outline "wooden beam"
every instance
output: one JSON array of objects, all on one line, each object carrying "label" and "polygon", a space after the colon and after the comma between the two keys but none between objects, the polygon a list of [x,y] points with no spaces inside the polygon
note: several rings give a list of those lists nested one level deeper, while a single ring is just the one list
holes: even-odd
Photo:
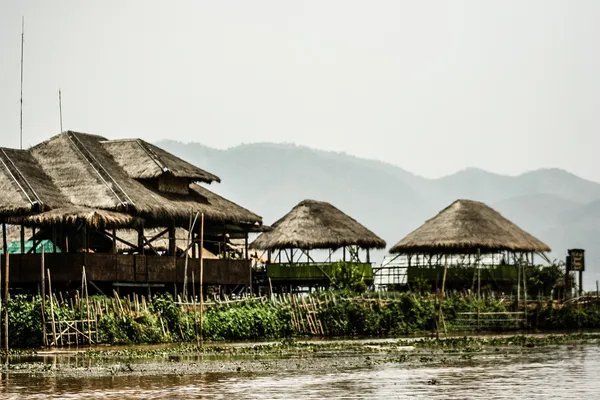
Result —
[{"label": "wooden beam", "polygon": [[176,232],[175,224],[171,223],[168,229],[168,253],[171,257],[176,255]]},{"label": "wooden beam", "polygon": [[151,243],[158,239],[165,234],[169,232],[169,228],[167,228],[154,236],[150,239],[146,239],[147,244],[148,243]]},{"label": "wooden beam", "polygon": [[[139,247],[125,240],[120,238],[115,234],[114,239],[132,248],[132,249],[136,249]],[[110,234],[105,231],[99,231],[99,233],[103,234],[107,237],[112,239],[113,238],[112,234]]]},{"label": "wooden beam", "polygon": [[21,254],[24,254],[25,252],[25,228],[23,224],[21,224],[20,229],[20,238],[21,250]]},{"label": "wooden beam", "polygon": [[6,230],[6,225],[3,221],[2,226],[2,236],[4,253],[8,253],[7,237]]},{"label": "wooden beam", "polygon": [[137,247],[138,253],[143,255],[144,253],[144,227],[142,222],[138,228],[138,245]]}]

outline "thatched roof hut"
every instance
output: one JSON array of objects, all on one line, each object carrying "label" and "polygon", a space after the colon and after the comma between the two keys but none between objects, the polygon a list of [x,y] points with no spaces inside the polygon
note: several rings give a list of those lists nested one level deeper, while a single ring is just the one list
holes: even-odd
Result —
[{"label": "thatched roof hut", "polygon": [[[70,205],[81,207],[126,213],[144,218],[147,226],[165,226],[173,221],[182,226],[187,225],[190,215],[197,212],[204,213],[207,221],[242,224],[249,230],[261,224],[261,217],[242,207],[215,194],[191,181],[198,180],[211,181],[219,178],[191,165],[151,145],[142,143],[143,150],[139,150],[140,142],[134,141],[113,145],[103,137],[87,134],[67,131],[37,145],[30,150],[32,156]],[[130,152],[143,164],[151,167],[148,175],[141,178],[141,170],[125,159]],[[157,161],[164,168],[162,176],[157,172]],[[148,150],[147,157],[139,156],[138,152]]]},{"label": "thatched roof hut", "polygon": [[250,246],[255,249],[269,250],[294,248],[307,250],[314,249],[335,249],[347,246],[358,246],[365,249],[374,248],[384,248],[387,243],[358,222],[329,203],[312,200],[303,200],[287,214],[272,225],[273,231],[262,233]]},{"label": "thatched roof hut", "polygon": [[492,253],[500,251],[529,252],[547,252],[551,251],[550,247],[517,226],[499,213],[483,203],[470,200],[457,200],[396,244],[390,249],[390,253],[400,254],[419,253],[425,254],[434,253],[458,253],[467,254],[474,253],[478,250],[482,253]]}]

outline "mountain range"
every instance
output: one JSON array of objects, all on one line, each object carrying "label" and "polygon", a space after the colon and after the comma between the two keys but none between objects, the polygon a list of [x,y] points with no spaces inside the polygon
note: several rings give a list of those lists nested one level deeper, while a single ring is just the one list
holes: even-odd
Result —
[{"label": "mountain range", "polygon": [[[303,199],[326,200],[353,217],[386,240],[390,247],[456,199],[471,199],[485,202],[515,223],[552,247],[551,259],[564,260],[568,248],[582,248],[586,250],[586,272],[584,276],[584,288],[595,289],[596,280],[600,278],[600,252],[594,246],[600,238],[600,184],[581,178],[561,169],[541,169],[516,176],[505,176],[473,168],[469,168],[441,178],[431,179],[421,177],[388,163],[360,158],[343,153],[329,152],[291,144],[258,143],[241,145],[225,150],[214,149],[198,143],[184,143],[163,139],[157,145],[200,167],[218,175],[223,183],[211,185],[210,189],[246,207],[262,216],[265,224],[273,223]],[[374,260],[380,261],[386,253],[379,252]]]}]

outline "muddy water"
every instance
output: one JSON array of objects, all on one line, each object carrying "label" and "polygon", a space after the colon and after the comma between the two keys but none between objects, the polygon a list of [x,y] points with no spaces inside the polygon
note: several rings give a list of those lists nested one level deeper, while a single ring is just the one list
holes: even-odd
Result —
[{"label": "muddy water", "polygon": [[[228,365],[230,361],[223,359],[173,361],[164,363],[164,373],[151,367],[151,362],[130,365],[137,373],[124,373],[111,376],[45,374],[20,372],[3,373],[0,385],[0,399],[183,399],[196,398],[235,399],[274,398],[289,399],[350,398],[498,399],[526,398],[531,399],[577,399],[600,398],[600,349],[596,343],[566,346],[554,346],[474,356],[470,360],[450,359],[440,362],[405,363],[390,361],[380,363],[358,362],[350,356],[329,356],[306,360],[301,368],[293,367],[299,360],[289,359],[264,361],[259,359],[239,361],[239,367],[218,373],[219,365]],[[209,372],[195,373],[191,370],[172,368],[173,363],[181,364],[198,362],[209,363]],[[266,368],[252,368],[260,363]],[[360,360],[369,360],[361,354]],[[74,368],[87,368],[76,364]]]}]

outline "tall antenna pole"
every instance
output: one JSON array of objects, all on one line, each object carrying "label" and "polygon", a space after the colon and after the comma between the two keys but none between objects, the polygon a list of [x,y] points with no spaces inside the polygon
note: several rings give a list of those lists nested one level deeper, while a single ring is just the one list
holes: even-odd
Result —
[{"label": "tall antenna pole", "polygon": [[60,123],[60,131],[61,133],[63,132],[63,128],[62,111],[62,104],[61,95],[61,91],[60,88],[58,93],[59,95],[59,105]]},{"label": "tall antenna pole", "polygon": [[20,148],[23,149],[23,64],[24,42],[24,16],[22,16],[22,26],[21,49],[21,55],[20,78],[20,85],[21,83],[20,92]]}]

